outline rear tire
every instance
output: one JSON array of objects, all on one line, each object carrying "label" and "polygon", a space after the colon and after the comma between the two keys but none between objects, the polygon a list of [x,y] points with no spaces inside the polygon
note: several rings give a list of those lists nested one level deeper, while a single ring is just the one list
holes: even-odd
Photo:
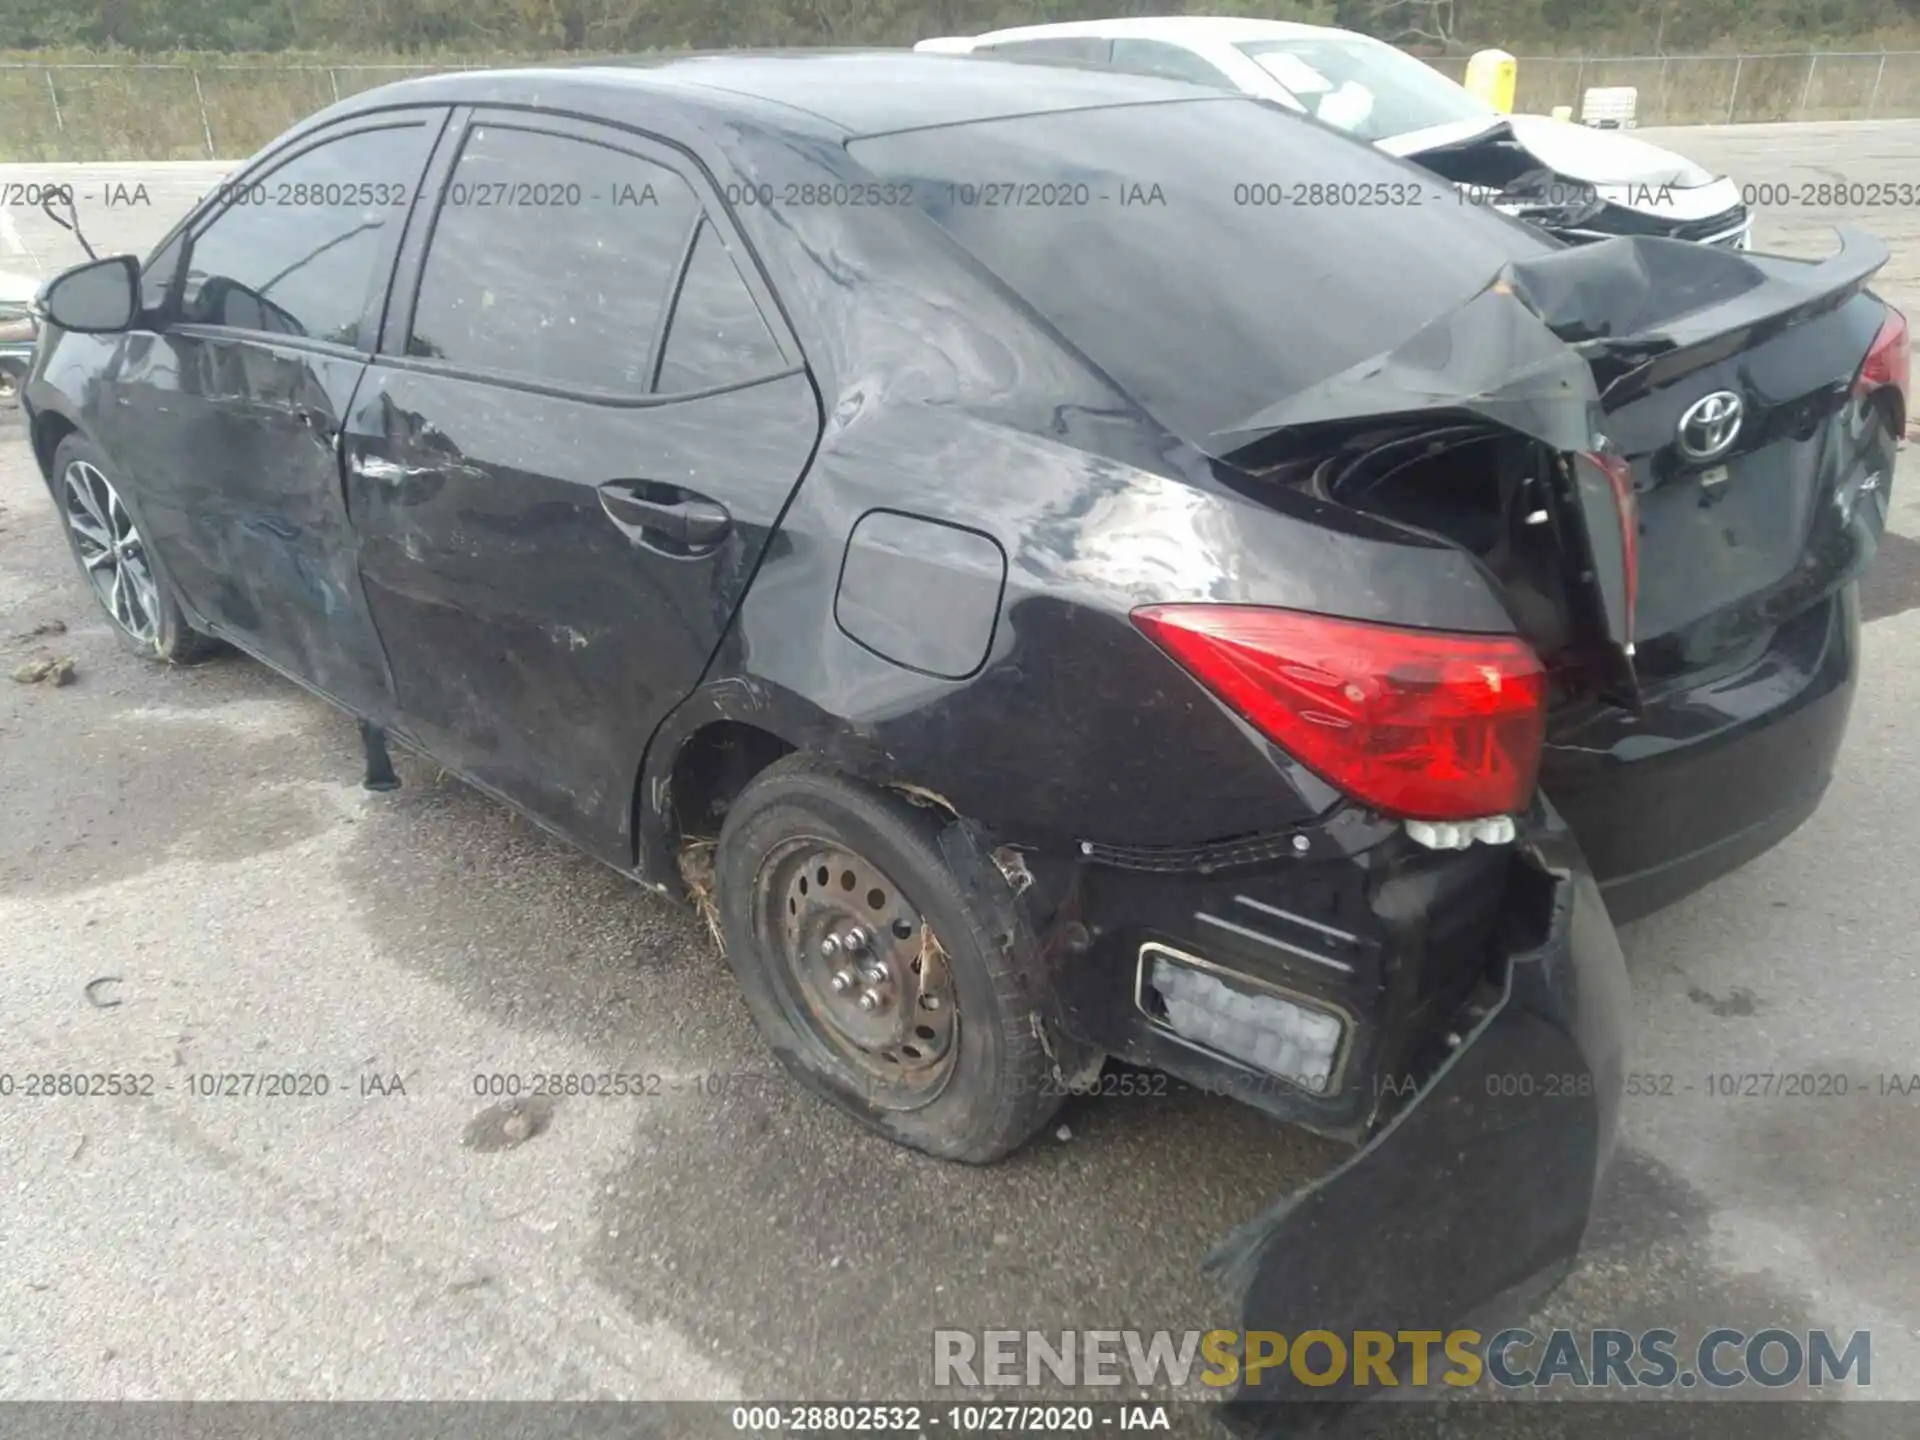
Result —
[{"label": "rear tire", "polygon": [[176,594],[163,574],[153,565],[144,540],[124,502],[116,473],[100,448],[77,433],[67,436],[56,449],[53,467],[54,490],[63,530],[79,570],[123,645],[142,657],[174,664],[193,663],[219,651],[219,642],[188,625]]},{"label": "rear tire", "polygon": [[1006,880],[946,816],[849,780],[815,757],[797,753],[772,765],[747,786],[727,813],[715,858],[716,897],[728,957],[763,1036],[797,1079],[870,1127],[904,1145],[943,1158],[979,1164],[996,1160],[1027,1140],[1058,1108],[1066,1089],[1044,1043],[1046,982],[1035,942]]}]

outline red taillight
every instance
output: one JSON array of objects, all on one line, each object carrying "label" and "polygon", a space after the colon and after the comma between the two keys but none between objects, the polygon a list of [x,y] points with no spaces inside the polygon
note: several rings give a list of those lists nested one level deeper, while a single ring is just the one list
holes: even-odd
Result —
[{"label": "red taillight", "polygon": [[1633,642],[1639,573],[1637,496],[1629,463],[1618,454],[1590,453],[1586,457],[1599,468],[1607,479],[1612,493],[1619,526],[1624,577],[1624,619],[1626,644]]},{"label": "red taillight", "polygon": [[1379,625],[1269,608],[1195,604],[1146,607],[1132,612],[1135,624],[1212,692],[1269,738],[1342,791],[1378,810],[1411,819],[1458,820],[1516,812],[1526,806],[1534,790],[1545,726],[1545,675],[1531,648],[1516,637],[1448,633]]},{"label": "red taillight", "polygon": [[1908,410],[1911,363],[1908,324],[1902,312],[1888,305],[1887,315],[1866,356],[1856,381],[1856,392],[1867,393],[1889,386],[1895,387],[1900,397],[1900,412],[1903,422]]}]

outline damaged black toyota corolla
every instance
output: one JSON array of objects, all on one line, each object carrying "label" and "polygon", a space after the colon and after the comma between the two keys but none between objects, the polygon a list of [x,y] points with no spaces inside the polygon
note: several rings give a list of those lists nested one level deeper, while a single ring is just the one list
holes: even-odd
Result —
[{"label": "damaged black toyota corolla", "polygon": [[[1149,79],[895,54],[832,54],[436,77],[357,96],[298,128],[208,198],[144,266],[124,257],[69,272],[43,298],[52,319],[26,390],[33,440],[82,570],[129,641],[168,660],[226,639],[363,719],[375,763],[391,734],[636,878],[711,901],[755,1019],[795,1076],[878,1131],[937,1156],[986,1162],[1019,1145],[1105,1056],[1162,1069],[1361,1147],[1348,1165],[1231,1238],[1218,1253],[1255,1327],[1446,1327],[1520,1306],[1572,1263],[1612,1135],[1628,1000],[1614,921],[1671,900],[1778,841],[1816,805],[1840,742],[1858,668],[1856,579],[1876,551],[1906,402],[1905,321],[1862,287],[1886,251],[1853,235],[1818,265],[1636,238],[1570,248],[1456,199],[1431,175],[1268,106]],[[1258,210],[1232,197],[1279,166],[1364,202]]]}]

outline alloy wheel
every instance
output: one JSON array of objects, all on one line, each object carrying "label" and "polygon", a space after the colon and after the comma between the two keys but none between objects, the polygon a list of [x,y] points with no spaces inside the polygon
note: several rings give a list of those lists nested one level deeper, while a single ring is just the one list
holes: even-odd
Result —
[{"label": "alloy wheel", "polygon": [[116,624],[142,645],[158,647],[159,597],[144,543],[126,507],[109,480],[97,467],[81,459],[69,462],[62,476],[67,520],[83,570],[105,609]]}]

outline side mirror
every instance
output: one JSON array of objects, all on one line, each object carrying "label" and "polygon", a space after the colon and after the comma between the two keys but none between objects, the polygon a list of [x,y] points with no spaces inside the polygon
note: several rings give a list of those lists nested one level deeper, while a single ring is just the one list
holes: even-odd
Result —
[{"label": "side mirror", "polygon": [[64,330],[79,333],[114,333],[131,328],[139,312],[140,290],[139,262],[134,256],[124,255],[89,262],[64,272],[49,283],[40,302],[48,321]]}]

